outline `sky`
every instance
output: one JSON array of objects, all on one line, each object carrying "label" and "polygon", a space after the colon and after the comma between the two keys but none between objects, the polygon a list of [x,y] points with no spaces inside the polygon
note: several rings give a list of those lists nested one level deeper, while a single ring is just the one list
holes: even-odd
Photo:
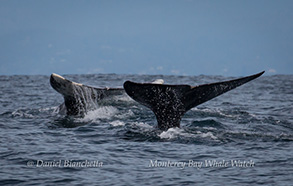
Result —
[{"label": "sky", "polygon": [[65,74],[94,74],[98,73],[137,74],[190,75],[208,75],[241,76],[248,75],[265,70],[267,75],[282,74],[293,74],[293,1],[289,0],[160,0],[6,0],[0,0],[0,75],[48,75],[52,73]]}]

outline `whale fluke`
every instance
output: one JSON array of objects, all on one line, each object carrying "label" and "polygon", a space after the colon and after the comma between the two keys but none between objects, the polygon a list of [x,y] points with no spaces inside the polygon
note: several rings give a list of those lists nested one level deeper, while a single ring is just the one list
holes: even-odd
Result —
[{"label": "whale fluke", "polygon": [[77,115],[81,116],[83,115],[90,110],[92,110],[96,108],[98,101],[99,101],[110,96],[119,95],[123,94],[125,89],[121,88],[97,88],[70,81],[59,75],[53,73],[50,77],[50,83],[53,88],[64,97],[64,104],[61,105],[60,108],[65,108],[66,110],[66,114],[69,115]]},{"label": "whale fluke", "polygon": [[131,98],[145,106],[151,109],[154,113],[156,117],[158,124],[158,128],[162,130],[166,130],[173,127],[180,127],[180,122],[182,117],[187,111],[196,106],[214,98],[226,92],[231,90],[252,80],[262,75],[265,71],[254,75],[228,81],[214,83],[201,85],[197,86],[183,85],[152,84],[150,83],[138,83],[127,81],[124,84],[124,88],[126,92]]}]

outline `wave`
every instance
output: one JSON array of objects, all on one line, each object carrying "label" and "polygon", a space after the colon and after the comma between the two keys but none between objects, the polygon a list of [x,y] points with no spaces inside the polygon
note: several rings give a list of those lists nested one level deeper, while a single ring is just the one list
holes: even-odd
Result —
[{"label": "wave", "polygon": [[32,108],[34,109],[28,108],[20,108],[13,111],[7,111],[3,113],[0,114],[2,116],[4,116],[14,118],[34,119],[35,119],[44,117],[43,116],[43,114],[48,115],[56,115],[58,112],[59,107],[49,107],[45,108]]},{"label": "wave", "polygon": [[225,125],[218,121],[217,120],[208,118],[209,119],[196,120],[192,121],[190,125],[189,123],[189,126],[197,128],[215,129],[219,129],[226,128]]}]

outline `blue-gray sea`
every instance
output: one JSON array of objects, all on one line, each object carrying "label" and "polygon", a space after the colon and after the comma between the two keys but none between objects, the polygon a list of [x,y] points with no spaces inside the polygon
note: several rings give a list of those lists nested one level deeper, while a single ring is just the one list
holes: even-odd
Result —
[{"label": "blue-gray sea", "polygon": [[[182,117],[181,128],[172,128],[167,131],[161,131],[156,128],[156,120],[154,114],[147,108],[134,101],[126,95],[114,97],[109,101],[97,106],[97,109],[87,113],[84,118],[70,117],[58,113],[58,107],[63,101],[63,97],[50,87],[49,76],[36,75],[32,76],[19,75],[15,76],[0,76],[0,185],[139,185],[272,185],[293,185],[293,75],[283,75],[263,76],[190,110]],[[238,77],[207,76],[119,75],[115,74],[95,74],[91,75],[63,75],[73,81],[97,87],[122,87],[124,81],[129,80],[140,82],[150,82],[156,79],[164,79],[166,84],[185,84],[196,85],[233,79]]]}]

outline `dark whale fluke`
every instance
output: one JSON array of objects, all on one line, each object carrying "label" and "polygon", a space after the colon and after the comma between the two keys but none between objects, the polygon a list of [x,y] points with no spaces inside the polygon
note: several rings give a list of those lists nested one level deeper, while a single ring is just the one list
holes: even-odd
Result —
[{"label": "dark whale fluke", "polygon": [[127,81],[124,84],[124,88],[127,94],[136,101],[142,104],[151,109],[154,113],[156,117],[158,124],[158,128],[162,130],[166,130],[173,127],[180,127],[180,122],[181,118],[187,111],[196,106],[214,98],[224,93],[248,82],[262,75],[264,71],[263,72],[250,76],[228,81],[214,83],[201,85],[193,87],[189,85],[167,85],[144,83],[138,83]]},{"label": "dark whale fluke", "polygon": [[97,88],[88,86],[70,81],[59,75],[52,73],[50,79],[50,83],[52,87],[64,97],[64,104],[60,105],[60,109],[63,110],[65,109],[67,115],[76,115],[83,116],[87,111],[95,109],[97,105],[98,101],[99,101],[110,96],[119,95],[124,93],[124,89],[122,88]]}]

